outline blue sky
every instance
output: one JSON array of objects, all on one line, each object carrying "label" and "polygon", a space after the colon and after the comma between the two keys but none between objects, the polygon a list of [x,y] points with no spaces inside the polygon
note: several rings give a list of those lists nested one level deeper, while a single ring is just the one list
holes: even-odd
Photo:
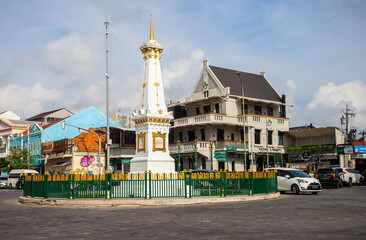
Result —
[{"label": "blue sky", "polygon": [[155,37],[165,48],[161,60],[166,99],[177,101],[189,95],[199,75],[203,60],[208,59],[212,65],[254,73],[265,71],[268,79],[280,94],[286,94],[289,103],[295,105],[288,110],[291,127],[312,123],[316,126],[340,126],[341,111],[347,104],[357,114],[352,124],[361,130],[366,128],[365,82],[366,28],[366,1],[339,0],[317,1],[242,1],[179,1],[80,1],[76,0],[52,1],[21,1],[1,0],[0,5],[0,87],[0,111],[10,110],[25,118],[41,112],[64,107],[75,113],[91,105],[105,110],[105,31],[104,22],[107,15],[110,23],[109,31],[111,106],[112,111],[120,110],[131,113],[137,106],[142,78],[143,61],[139,48],[143,41],[148,41],[150,15],[153,16]]}]

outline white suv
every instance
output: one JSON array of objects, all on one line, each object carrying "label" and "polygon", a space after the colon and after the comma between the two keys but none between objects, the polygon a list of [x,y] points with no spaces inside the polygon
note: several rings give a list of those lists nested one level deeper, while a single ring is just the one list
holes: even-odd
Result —
[{"label": "white suv", "polygon": [[320,182],[316,179],[311,177],[302,171],[296,169],[288,168],[268,168],[268,170],[277,170],[278,191],[279,189],[280,193],[283,193],[289,191],[293,192],[294,194],[298,194],[301,192],[311,192],[312,194],[316,194],[321,191],[321,187]]},{"label": "white suv", "polygon": [[351,187],[353,183],[356,183],[360,185],[361,181],[361,176],[357,171],[352,168],[336,168],[340,174],[340,176],[343,182],[350,187]]}]

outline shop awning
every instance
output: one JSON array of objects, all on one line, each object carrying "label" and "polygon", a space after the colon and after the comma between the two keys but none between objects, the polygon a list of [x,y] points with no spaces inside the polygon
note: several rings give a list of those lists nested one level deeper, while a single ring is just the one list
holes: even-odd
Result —
[{"label": "shop awning", "polygon": [[58,167],[71,165],[71,162],[69,161],[65,161],[67,162],[60,162],[52,166],[54,167]]}]

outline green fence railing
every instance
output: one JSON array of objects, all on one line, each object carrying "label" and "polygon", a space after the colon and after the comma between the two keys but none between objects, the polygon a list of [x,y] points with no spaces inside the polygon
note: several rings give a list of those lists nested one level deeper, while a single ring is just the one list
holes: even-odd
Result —
[{"label": "green fence railing", "polygon": [[277,193],[277,172],[227,172],[205,173],[195,173],[187,172],[163,174],[154,174],[146,172],[143,174],[118,174],[94,175],[80,175],[76,174],[51,176],[48,174],[41,176],[30,175],[25,177],[24,192],[24,196],[50,198],[66,198],[70,199],[83,198],[102,198],[106,199],[123,198],[140,198],[147,199],[156,198],[183,197],[187,198],[203,196],[217,196],[224,197],[232,195],[247,195]]}]

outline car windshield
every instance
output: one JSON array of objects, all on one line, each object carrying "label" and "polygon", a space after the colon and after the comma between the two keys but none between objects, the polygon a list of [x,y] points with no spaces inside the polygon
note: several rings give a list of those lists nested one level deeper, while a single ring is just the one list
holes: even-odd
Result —
[{"label": "car windshield", "polygon": [[310,178],[310,176],[305,173],[301,171],[298,171],[290,170],[288,171],[291,177],[297,177],[306,178]]}]

